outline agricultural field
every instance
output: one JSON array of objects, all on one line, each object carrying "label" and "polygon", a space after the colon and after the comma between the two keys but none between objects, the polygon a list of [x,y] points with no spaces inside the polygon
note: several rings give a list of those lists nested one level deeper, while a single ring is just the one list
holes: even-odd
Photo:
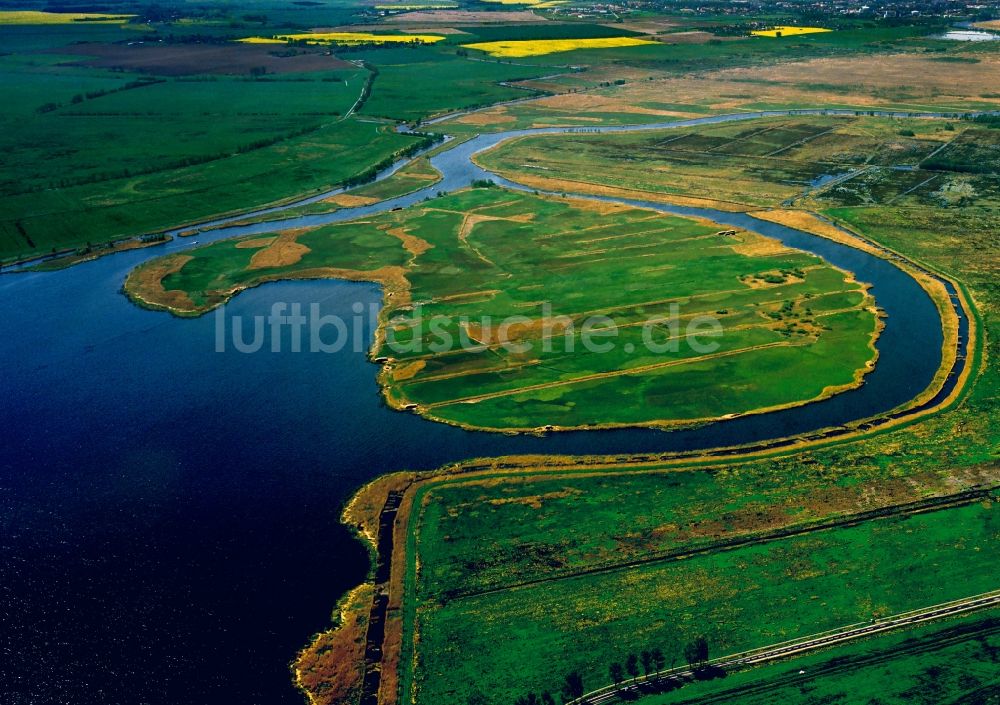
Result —
[{"label": "agricultural field", "polygon": [[[856,385],[873,364],[876,315],[863,286],[818,258],[749,232],[725,231],[715,224],[631,208],[540,198],[485,188],[436,199],[404,212],[272,238],[219,243],[153,263],[133,275],[128,290],[136,299],[184,314],[199,313],[223,301],[240,288],[287,276],[322,276],[324,267],[357,270],[349,277],[385,281],[389,291],[378,357],[388,359],[381,378],[394,407],[412,406],[433,418],[486,429],[681,423],[807,402]],[[412,256],[404,272],[389,268],[403,265],[404,247]],[[591,329],[601,342],[590,346]]]},{"label": "agricultural field", "polygon": [[763,30],[759,30],[751,32],[751,36],[777,38],[829,32],[833,30],[819,27],[791,26],[779,26],[771,29]]},{"label": "agricultural field", "polygon": [[[590,516],[579,504],[559,501],[578,492],[600,511],[602,491],[589,495],[595,481],[564,480],[559,490],[538,493],[532,484],[479,485],[471,497],[467,488],[444,485],[433,489],[433,500],[420,499],[416,528],[415,631],[420,637],[413,687],[418,702],[463,701],[478,695],[487,703],[507,703],[525,692],[559,691],[564,673],[580,672],[587,690],[606,685],[608,664],[625,658],[627,650],[661,648],[669,661],[681,661],[683,646],[702,635],[708,642],[710,655],[721,656],[993,589],[994,568],[986,567],[1000,540],[1000,526],[994,500],[933,512],[899,516],[721,550],[596,571],[580,566],[540,577],[535,583],[518,584],[519,574],[504,573],[505,553],[485,556],[450,530],[472,520],[478,526],[484,509],[492,514],[534,512],[531,521],[550,545],[559,546],[563,522],[572,525]],[[436,550],[444,540],[447,551],[466,550],[470,556],[455,566],[473,576],[486,565],[497,578],[488,588],[451,595],[439,589],[442,584],[424,577],[437,560]],[[667,533],[634,531],[663,551],[684,546],[671,540],[677,525],[698,528],[713,538],[727,535],[727,522],[688,523],[668,508],[655,510]],[[492,543],[507,546],[515,564],[528,552],[539,562],[558,563],[562,552],[546,556],[543,543],[508,544],[503,527],[519,525],[493,522]],[[632,533],[623,515],[619,521],[622,541]],[[677,481],[668,475],[658,478],[665,486]],[[614,560],[614,548],[603,558]]]},{"label": "agricultural field", "polygon": [[28,10],[0,10],[0,25],[60,25],[76,23],[88,23],[103,24],[107,23],[118,24],[126,23],[135,16],[130,14],[88,13],[60,12],[32,11]]},{"label": "agricultural field", "polygon": [[497,58],[521,58],[573,51],[640,46],[654,44],[649,40],[632,37],[614,37],[610,38],[524,40],[485,42],[462,45],[466,48],[480,51]]},{"label": "agricultural field", "polygon": [[252,37],[238,40],[245,43],[254,44],[280,44],[297,43],[323,45],[340,45],[399,44],[432,44],[443,40],[445,36],[426,34],[379,34],[364,32],[314,32],[295,34],[281,34],[270,37]]}]

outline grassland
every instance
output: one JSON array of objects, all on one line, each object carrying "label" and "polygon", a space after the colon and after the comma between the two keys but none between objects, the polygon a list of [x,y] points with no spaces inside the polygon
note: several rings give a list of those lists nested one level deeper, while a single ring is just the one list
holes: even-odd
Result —
[{"label": "grassland", "polygon": [[[591,688],[607,682],[607,663],[622,661],[629,651],[659,647],[677,661],[683,645],[704,634],[714,655],[731,653],[995,588],[992,560],[1000,534],[994,502],[865,523],[722,551],[593,572],[585,567],[627,560],[610,545],[605,553],[581,552],[582,560],[571,568],[552,569],[563,561],[564,525],[611,542],[643,541],[664,551],[701,536],[703,540],[729,535],[734,517],[714,511],[707,520],[690,522],[666,508],[653,510],[664,531],[631,526],[632,510],[618,505],[617,532],[590,534],[584,525],[592,514],[614,514],[600,500],[622,497],[613,490],[590,495],[589,488],[609,481],[574,478],[561,482],[484,484],[474,487],[441,485],[418,499],[417,531],[416,630],[420,641],[414,687],[418,702],[463,701],[479,693],[487,703],[507,703],[523,692],[557,691],[561,684],[552,656],[559,653],[558,669],[580,672]],[[529,520],[544,542],[510,543],[500,528],[519,524],[491,523],[496,553],[470,555],[452,566],[476,579],[484,567],[495,577],[487,590],[468,590],[469,582],[449,574],[446,592],[433,578],[440,545],[448,552],[479,545],[449,531],[454,527],[482,526],[484,510],[492,515],[533,513]],[[674,477],[629,482],[626,498],[653,484],[663,494],[683,491]],[[523,564],[526,554],[535,562],[540,582],[518,585],[524,574],[505,571],[506,563]],[[767,510],[781,524],[798,519],[771,505]],[[678,544],[673,539],[682,527],[691,533]]]},{"label": "grassland", "polygon": [[236,225],[265,222],[301,216],[331,213],[345,208],[371,204],[405,195],[432,186],[441,179],[440,173],[432,166],[426,157],[417,157],[390,176],[311,203],[288,207],[275,212],[248,217],[229,224]]},{"label": "grassland", "polygon": [[[391,683],[398,662],[402,699],[507,702],[530,691],[559,690],[563,670],[579,669],[589,688],[607,683],[607,663],[656,645],[675,655],[691,635],[712,633],[714,655],[754,640],[778,640],[800,623],[819,630],[831,616],[848,621],[915,601],[939,602],[953,591],[969,594],[996,587],[951,572],[959,563],[982,576],[996,573],[990,565],[997,541],[995,509],[980,504],[909,518],[884,519],[848,529],[810,534],[796,550],[765,543],[739,561],[740,548],[725,558],[693,557],[678,563],[654,560],[684,545],[700,551],[719,541],[765,534],[783,526],[801,525],[997,482],[1000,436],[995,426],[1000,373],[993,361],[997,336],[997,261],[980,253],[996,250],[996,196],[990,185],[994,140],[977,125],[923,122],[908,135],[892,123],[854,135],[892,146],[886,150],[864,148],[869,155],[899,154],[917,167],[935,150],[900,149],[895,138],[938,143],[937,156],[952,166],[938,178],[955,186],[932,182],[924,189],[894,188],[856,205],[838,206],[838,197],[858,204],[859,189],[821,191],[808,199],[810,206],[874,239],[960,281],[977,305],[976,317],[987,346],[972,362],[975,372],[956,399],[934,414],[871,438],[753,462],[693,461],[666,475],[637,459],[621,477],[610,477],[608,462],[502,459],[471,465],[478,478],[451,474],[414,486],[411,502],[415,518],[400,530],[409,537],[404,557],[394,557],[394,590],[405,617],[390,630],[387,644]],[[894,651],[885,671],[919,678],[923,666]],[[689,691],[692,697],[756,678],[753,672]],[[942,676],[937,694],[960,696],[965,686],[954,677]],[[777,693],[793,702],[812,702],[793,687]],[[732,575],[731,600],[717,597],[725,575]],[[614,563],[654,561],[640,567],[613,571]],[[832,693],[847,675],[820,685]],[[758,595],[757,601],[740,602],[745,589]],[[724,692],[721,702],[738,702],[737,693]],[[842,135],[846,154],[858,144]],[[821,655],[801,664],[812,671]],[[684,689],[670,697],[688,700]],[[968,172],[961,165],[986,167]]]},{"label": "grassland", "polygon": [[[353,119],[318,128],[308,134],[279,141],[273,145],[199,164],[143,174],[5,197],[0,215],[1,250],[12,258],[43,254],[49,251],[158,230],[245,209],[250,204],[263,204],[331,188],[368,169],[374,156],[386,159],[416,143],[415,139]],[[285,165],[284,178],[274,179],[276,164]]]},{"label": "grassland", "polygon": [[[0,168],[0,263],[65,252],[300,197],[350,182],[419,142],[421,138],[394,133],[391,126],[359,120],[350,113],[365,106],[370,116],[418,120],[430,114],[525,95],[525,91],[499,85],[504,80],[536,77],[546,69],[475,62],[425,46],[400,49],[342,47],[355,52],[352,64],[307,48],[255,47],[221,41],[241,35],[239,25],[178,22],[166,26],[88,22],[40,26],[0,25],[6,52],[0,59],[0,85],[9,99],[0,113],[0,145],[9,157]],[[410,40],[420,36],[396,33]],[[204,43],[207,35],[220,41]]]},{"label": "grassland", "polygon": [[[716,542],[763,534],[785,525],[804,524],[998,481],[1000,436],[995,426],[1000,370],[992,362],[981,366],[956,404],[917,423],[867,439],[748,463],[712,461],[664,475],[641,463],[625,469],[629,474],[611,478],[607,466],[580,464],[576,470],[557,461],[496,462],[478,478],[448,475],[414,489],[406,570],[398,568],[402,604],[409,607],[395,642],[402,646],[401,694],[434,703],[436,698],[482,697],[484,702],[507,702],[530,691],[559,690],[563,670],[579,669],[588,688],[608,683],[607,664],[656,645],[678,660],[682,644],[697,634],[709,635],[715,656],[752,642],[779,641],[800,628],[815,630],[923,601],[930,603],[996,586],[960,576],[965,566],[980,576],[996,574],[991,564],[998,540],[995,506],[977,504],[913,517],[869,521],[857,527],[820,532],[788,543],[761,544],[741,558],[742,549],[673,561],[654,561],[683,545],[699,551]],[[976,302],[988,345],[981,360],[994,359],[998,309],[997,262],[976,253],[995,250],[995,200],[987,189],[966,192],[965,201],[943,201],[915,190],[888,206],[875,204],[828,209],[825,214],[964,283]],[[857,682],[856,694],[878,682],[887,701],[911,702],[915,694],[902,685],[927,673],[926,647],[857,663],[857,680],[841,668],[825,680],[824,654],[681,690],[648,702],[821,702],[819,694],[836,699],[840,687]],[[960,671],[937,670],[933,701],[979,692]],[[770,690],[773,673],[797,673],[803,667],[818,679],[777,684],[785,689]],[[415,675],[408,672],[413,635],[417,634]],[[962,636],[946,643],[960,650],[975,644]],[[455,649],[455,640],[478,639],[473,649]],[[887,688],[882,674],[891,674],[901,689]],[[648,561],[615,573],[613,564]],[[991,142],[979,137],[971,143],[989,151]],[[504,653],[518,653],[516,662],[505,661]],[[759,596],[743,603],[744,592]],[[854,654],[869,647],[848,647]]]},{"label": "grassland", "polygon": [[[1000,163],[994,155],[995,131],[980,129],[970,122],[843,117],[792,117],[643,133],[558,135],[522,138],[478,158],[482,164],[513,179],[540,188],[593,193],[611,192],[677,202],[700,202],[732,210],[834,199],[886,204],[905,193],[970,179],[966,174],[974,163],[987,170]],[[959,198],[962,190],[957,185],[950,190]]]},{"label": "grassland", "polygon": [[[749,40],[754,45],[739,51],[740,42],[725,42],[721,45],[685,45],[629,49],[634,53],[671,50],[674,63],[615,61],[585,72],[523,84],[561,94],[525,103],[491,108],[447,123],[448,129],[482,131],[528,127],[648,123],[715,113],[823,107],[862,110],[881,108],[909,111],[942,111],[991,110],[1000,107],[1000,95],[987,87],[1000,62],[996,49],[957,49],[923,41],[902,52],[900,43],[874,44],[863,50],[812,58],[817,52],[795,57],[792,43]],[[713,69],[713,52],[727,52],[724,66]],[[878,62],[865,54],[880,47]]]},{"label": "grassland", "polygon": [[370,97],[361,112],[367,115],[414,122],[430,116],[491,104],[496,102],[532,96],[534,92],[511,87],[507,83],[543,75],[548,72],[547,68],[477,61],[427,48],[385,49],[358,52],[364,60],[379,67],[379,72]]},{"label": "grassland", "polygon": [[[358,270],[351,277],[385,281],[390,287],[377,356],[388,359],[381,378],[390,402],[453,423],[493,429],[683,423],[805,402],[857,384],[874,359],[875,313],[863,287],[815,257],[747,232],[721,232],[717,225],[630,208],[540,198],[492,189],[479,189],[437,199],[399,213],[272,238],[218,243],[175,257],[179,270],[155,261],[133,275],[127,288],[136,299],[184,314],[199,313],[223,301],[241,288],[282,277],[323,275],[325,268]],[[709,316],[720,323],[708,346],[691,341],[684,328]],[[590,345],[589,331],[616,325],[615,333],[599,332],[600,344]]]}]

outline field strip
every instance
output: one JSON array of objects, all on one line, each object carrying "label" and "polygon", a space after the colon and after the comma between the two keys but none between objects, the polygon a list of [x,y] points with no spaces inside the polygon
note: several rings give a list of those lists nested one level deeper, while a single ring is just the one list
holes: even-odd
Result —
[{"label": "field strip", "polygon": [[856,526],[869,521],[914,515],[949,509],[970,504],[992,496],[998,486],[976,488],[950,495],[939,496],[826,519],[797,526],[784,527],[767,532],[713,541],[689,548],[684,548],[623,562],[601,565],[556,575],[478,590],[469,590],[456,593],[449,599],[456,600],[502,592],[585,576],[616,572],[621,570],[674,560],[679,560],[783,540],[818,532]]},{"label": "field strip", "polygon": [[[541,366],[547,368],[552,364],[561,360],[561,357],[554,360],[537,359],[524,361],[516,364],[508,364],[501,367],[471,369],[416,378],[406,381],[413,385],[483,374],[510,372],[528,367]],[[744,331],[758,329],[767,329],[778,324],[775,319],[758,323],[748,323],[726,328],[726,332]],[[539,339],[533,337],[529,338],[514,338],[504,342],[487,345],[479,341],[475,351],[494,350],[509,341],[518,344]],[[813,318],[822,318],[862,310],[856,306],[842,309],[834,309],[813,314]],[[617,326],[617,328],[630,328],[645,325],[647,321],[638,321]],[[406,362],[438,358],[440,355],[432,354],[428,357],[414,358],[405,358]],[[666,337],[662,342],[682,340],[687,334]],[[694,361],[704,359],[700,357],[685,361]],[[619,372],[627,372],[630,368],[624,368]],[[557,333],[546,337],[557,337]]]},{"label": "field strip", "polygon": [[[651,235],[661,233],[670,232],[674,228],[662,228],[656,230],[644,231],[636,233],[627,233],[619,235],[610,235],[601,237],[571,241],[576,245],[584,245],[594,243],[627,238]],[[670,244],[708,239],[719,237],[714,232],[710,234],[672,239],[657,244]]]},{"label": "field strip", "polygon": [[720,149],[744,142],[761,135],[784,127],[784,125],[779,123],[778,125],[769,125],[745,135],[739,136],[735,136],[722,144],[716,145],[705,150],[704,153],[710,153]]},{"label": "field strip", "polygon": [[635,374],[640,374],[666,368],[685,365],[777,347],[801,347],[806,343],[795,343],[784,341],[780,341],[736,350],[711,354],[691,359],[681,360],[675,360],[622,370],[617,370],[583,376],[569,380],[563,380],[528,386],[513,390],[508,390],[467,397],[425,405],[430,409],[461,403],[476,403],[490,399],[526,393],[562,386],[567,386],[589,381],[594,381]]},{"label": "field strip", "polygon": [[[891,631],[931,621],[964,614],[970,612],[1000,606],[1000,589],[990,592],[905,612],[865,624],[859,623],[822,633],[745,652],[730,655],[708,661],[704,665],[731,671],[794,656],[861,638],[878,635]],[[684,666],[638,677],[625,684],[606,686],[570,701],[565,705],[600,705],[623,699],[632,699],[642,693],[639,684],[663,682],[675,682],[696,678],[696,669],[691,666]]]},{"label": "field strip", "polygon": [[[703,235],[679,238],[672,238],[650,242],[644,242],[617,247],[614,251],[619,251],[629,249],[670,246],[675,244],[714,239],[720,237],[717,233],[709,233]],[[572,245],[583,245],[627,238],[653,236],[659,233],[668,232],[674,228],[663,228],[651,230],[583,240],[572,241]],[[559,258],[566,258],[586,254],[602,254],[608,252],[607,247],[602,249],[584,250],[558,255]],[[734,243],[722,242],[712,248],[733,247]]]},{"label": "field strip", "polygon": [[890,205],[902,198],[933,181],[942,175],[938,173],[936,173],[907,190],[895,196],[887,201],[885,205]]},{"label": "field strip", "polygon": [[[683,321],[706,315],[711,315],[717,318],[730,318],[746,311],[783,303],[789,300],[784,298],[756,302],[727,305],[731,312],[723,314],[711,309],[702,309],[681,314],[669,319],[653,317],[616,324],[616,328],[630,328],[652,322],[656,325],[660,325],[671,320]],[[553,330],[546,332],[544,326],[538,335],[522,336],[515,339],[519,341],[543,340],[566,336],[565,327],[555,331],[556,325],[561,318],[568,318],[573,325],[589,317],[622,311],[629,308],[636,308],[675,302],[680,299],[673,299],[638,303],[577,313],[556,315],[550,321]],[[820,293],[808,298],[802,296],[796,297],[795,302],[811,302],[825,297],[848,293],[866,294],[863,289],[845,289]],[[465,352],[465,350],[450,350],[406,357],[406,361],[425,360]],[[864,309],[860,302],[858,306],[815,312],[813,317]],[[390,322],[397,329],[401,330],[419,325],[419,320]],[[504,340],[488,344],[476,341],[480,343],[474,350],[479,351],[503,347]],[[708,293],[684,298],[695,298],[715,295]],[[443,301],[447,299],[435,299],[430,302]],[[538,330],[533,325],[530,330]],[[736,293],[730,291],[718,293]],[[574,332],[574,339],[579,336]],[[772,319],[771,324],[778,323]],[[744,325],[730,330],[748,326]],[[536,319],[543,322],[547,319]],[[737,290],[741,292],[752,290]],[[474,292],[480,294],[486,292]]]},{"label": "field strip", "polygon": [[768,158],[772,158],[781,153],[788,150],[801,145],[825,135],[835,132],[843,126],[837,126],[827,130],[804,138],[766,154],[762,156]]},{"label": "field strip", "polygon": [[[553,233],[543,234],[535,237],[535,241],[554,239],[571,235],[576,235],[596,230],[613,229],[618,226],[614,224],[600,223],[602,224],[595,225],[577,230],[566,230]],[[659,219],[663,216],[663,212],[655,212],[645,217],[629,221],[631,223],[640,223]],[[649,210],[636,208],[638,210]]]}]

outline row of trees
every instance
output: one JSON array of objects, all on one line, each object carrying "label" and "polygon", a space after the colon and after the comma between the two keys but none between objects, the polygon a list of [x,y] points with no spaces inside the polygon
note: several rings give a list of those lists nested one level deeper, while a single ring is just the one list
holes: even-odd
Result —
[{"label": "row of trees", "polygon": [[[636,654],[631,652],[623,662],[612,662],[609,666],[609,677],[616,688],[624,683],[627,675],[632,682],[636,682],[641,674],[648,677],[664,670],[667,660],[662,649],[657,646]],[[696,671],[705,667],[709,659],[709,646],[705,637],[699,636],[684,647],[683,652],[684,658],[689,667]],[[561,689],[562,702],[567,703],[582,697],[586,691],[581,674],[576,670],[567,675]],[[555,700],[549,692],[545,691],[539,695],[534,692],[518,697],[512,705],[555,705]]]}]

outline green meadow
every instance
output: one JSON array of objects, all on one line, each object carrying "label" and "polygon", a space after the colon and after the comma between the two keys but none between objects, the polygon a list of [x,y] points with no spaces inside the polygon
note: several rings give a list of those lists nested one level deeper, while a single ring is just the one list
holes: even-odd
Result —
[{"label": "green meadow", "polygon": [[[456,503],[447,485],[434,490],[434,502],[425,503],[417,520],[416,632],[420,636],[413,686],[418,702],[466,701],[479,697],[483,703],[505,703],[526,692],[559,691],[565,673],[580,671],[587,691],[609,683],[608,665],[642,649],[661,648],[671,663],[683,663],[682,648],[700,635],[707,639],[711,656],[720,656],[994,589],[996,545],[1000,537],[1000,517],[993,501],[911,516],[890,518],[732,549],[590,574],[555,576],[534,584],[448,598],[424,579],[424,561],[434,561],[437,542],[424,542],[424,527],[433,527],[433,516],[455,512],[474,521],[483,504],[515,504],[519,491],[481,485],[475,503]],[[545,524],[553,538],[559,531],[558,520]],[[502,541],[506,524],[494,524],[495,535]],[[463,541],[449,535],[447,543]]]},{"label": "green meadow", "polygon": [[[395,405],[413,404],[433,418],[479,427],[528,429],[541,426],[626,425],[691,421],[810,401],[837,387],[852,386],[875,355],[870,343],[877,327],[870,298],[859,283],[815,257],[752,233],[721,230],[716,224],[631,208],[532,196],[493,188],[480,188],[430,200],[404,211],[282,236],[278,244],[254,238],[216,243],[189,252],[189,260],[155,285],[187,297],[189,307],[174,312],[194,314],[216,305],[240,288],[287,276],[320,274],[322,266],[349,269],[384,280],[380,267],[404,267],[405,284],[392,283],[383,322],[385,336],[376,355],[387,358],[383,381]],[[155,303],[156,293],[141,291],[141,275],[129,286],[143,301]],[[278,248],[295,247],[291,256],[278,255]],[[159,272],[156,260],[145,269]]]}]

